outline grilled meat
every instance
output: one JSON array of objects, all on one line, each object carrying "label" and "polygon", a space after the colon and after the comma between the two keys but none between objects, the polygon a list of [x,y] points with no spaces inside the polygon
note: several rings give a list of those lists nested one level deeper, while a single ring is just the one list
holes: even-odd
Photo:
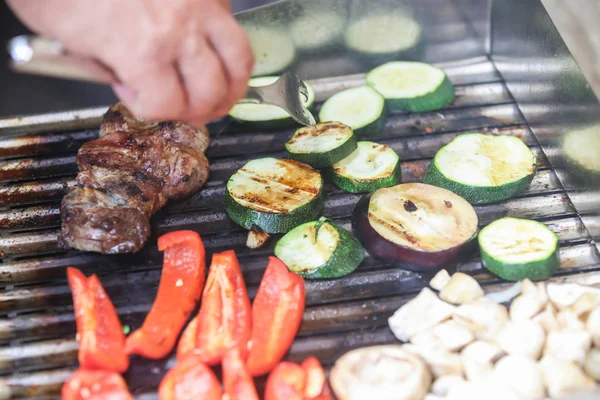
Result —
[{"label": "grilled meat", "polygon": [[208,162],[204,154],[209,142],[209,135],[205,128],[198,129],[180,122],[149,122],[136,118],[119,102],[109,109],[103,119],[100,131],[100,138],[85,144],[79,149],[77,161],[80,171],[76,179],[77,185],[68,191],[61,204],[62,226],[62,243],[68,247],[110,254],[135,252],[141,248],[150,235],[150,217],[166,204],[168,200],[184,197],[196,191],[206,182],[208,175]]}]

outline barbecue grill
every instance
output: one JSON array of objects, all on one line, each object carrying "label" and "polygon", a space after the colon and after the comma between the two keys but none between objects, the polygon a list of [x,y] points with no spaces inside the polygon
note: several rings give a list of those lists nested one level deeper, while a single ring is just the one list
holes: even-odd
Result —
[{"label": "barbecue grill", "polygon": [[[226,119],[211,124],[212,142],[206,154],[211,163],[209,183],[197,193],[184,201],[171,203],[153,218],[153,236],[140,254],[111,256],[60,249],[57,241],[60,228],[59,200],[74,183],[76,151],[81,144],[97,137],[100,119],[107,107],[0,119],[0,314],[0,398],[57,398],[62,384],[77,366],[77,347],[71,298],[64,267],[75,266],[87,274],[97,273],[118,310],[122,323],[137,329],[154,301],[163,260],[155,245],[158,234],[177,229],[192,229],[201,233],[209,254],[227,249],[236,249],[251,296],[255,293],[274,242],[259,250],[245,249],[246,232],[227,218],[221,203],[227,178],[250,159],[268,156],[285,157],[284,145],[294,128],[273,131],[260,130]],[[587,181],[576,180],[560,152],[560,136],[573,129],[600,122],[600,105],[539,0],[416,0],[381,2],[410,9],[424,28],[423,50],[418,58],[444,68],[456,88],[457,97],[449,107],[438,112],[420,114],[394,113],[388,116],[384,130],[371,139],[391,146],[402,158],[402,182],[421,181],[435,151],[461,133],[472,131],[520,136],[539,159],[539,169],[528,191],[508,201],[475,207],[482,226],[506,215],[543,221],[560,237],[561,270],[550,280],[600,285],[600,255],[597,240],[600,236],[600,192]],[[387,317],[429,283],[430,276],[394,268],[368,256],[353,274],[336,280],[307,281],[307,305],[301,330],[287,358],[298,361],[315,354],[328,367],[348,349],[396,341],[387,324]],[[362,84],[369,66],[351,54],[342,50],[324,55],[298,57],[294,69],[315,87],[318,103],[341,89]],[[161,378],[174,361],[173,355],[165,360],[153,361],[135,358],[126,376],[131,392],[142,398],[153,398]],[[350,230],[349,217],[360,196],[347,193],[327,184],[324,214]],[[499,291],[511,285],[484,271],[477,254],[457,269],[475,276],[487,291]],[[270,12],[282,19],[318,2],[297,2],[275,5]],[[359,17],[366,2],[341,2],[331,6],[347,13],[348,20]],[[244,22],[266,18],[256,11],[239,18]]]}]

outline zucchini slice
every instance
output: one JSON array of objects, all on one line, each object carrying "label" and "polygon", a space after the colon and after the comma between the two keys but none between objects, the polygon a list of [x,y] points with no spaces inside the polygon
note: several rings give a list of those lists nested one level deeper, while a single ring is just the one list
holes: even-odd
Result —
[{"label": "zucchini slice", "polygon": [[478,218],[474,209],[466,200],[448,190],[420,183],[406,183],[387,188],[381,188],[362,198],[355,208],[352,217],[353,231],[369,253],[408,270],[433,272],[466,255],[477,232]]},{"label": "zucchini slice", "polygon": [[401,177],[401,169],[399,157],[394,150],[385,145],[367,141],[361,141],[353,153],[339,162],[333,165],[333,183],[340,188],[351,193],[357,193],[370,192],[379,188],[392,186],[397,184]]},{"label": "zucchini slice", "polygon": [[314,52],[326,50],[339,43],[343,35],[346,22],[344,16],[337,12],[323,12],[319,10],[321,12],[312,12],[296,19],[290,26],[290,35],[298,51],[314,53]]},{"label": "zucchini slice", "polygon": [[423,112],[439,110],[452,102],[455,95],[454,88],[444,71],[431,65],[418,62],[401,62],[397,61],[382,65],[370,71],[366,78],[368,84],[384,96],[390,110],[395,111]]},{"label": "zucchini slice", "polygon": [[272,27],[249,25],[243,26],[251,45],[255,59],[254,69],[251,76],[257,76],[274,75],[279,74],[286,70],[295,61],[296,53],[294,43],[292,39],[285,30]]},{"label": "zucchini slice", "polygon": [[361,86],[344,90],[337,93],[330,97],[322,106],[319,115],[320,121],[339,121],[351,127],[354,131],[357,137],[365,137],[382,131],[385,124],[385,99],[376,91],[368,86]]},{"label": "zucchini slice", "polygon": [[[272,105],[258,104],[237,104],[229,112],[230,116],[240,121],[246,122],[266,128],[276,128],[284,126],[294,122],[287,112],[278,107]],[[266,77],[251,78],[248,85],[256,87],[265,86],[271,84],[277,80],[280,76],[265,76]],[[308,91],[308,99],[303,99],[305,106],[310,109],[314,105],[315,95],[314,90],[310,84],[304,82]]]},{"label": "zucchini slice", "polygon": [[273,158],[263,158],[250,161],[235,173],[227,182],[224,200],[225,211],[234,222],[249,230],[255,225],[267,233],[284,233],[305,222],[316,219],[323,206],[323,183],[321,175],[308,165],[291,160],[281,160]]},{"label": "zucchini slice", "polygon": [[575,176],[584,183],[590,184],[595,187],[600,186],[600,127],[593,126],[588,128],[567,133],[563,139],[562,146],[563,153],[567,164]]},{"label": "zucchini slice", "polygon": [[525,279],[536,280],[545,280],[552,276],[559,268],[558,243],[558,237],[545,225],[535,221],[507,217],[495,221],[481,230],[478,240],[481,252],[482,265],[491,272],[505,280],[518,281]]},{"label": "zucchini slice", "polygon": [[317,123],[316,128],[310,127],[299,128],[285,146],[292,159],[308,164],[315,168],[321,168],[329,166],[345,158],[353,152],[357,147],[357,145],[353,131],[350,127],[338,122]]},{"label": "zucchini slice", "polygon": [[344,40],[347,48],[359,55],[366,62],[372,65],[378,65],[388,61],[402,59],[418,59],[420,53],[423,48],[422,41],[422,26],[406,13],[390,12],[388,13],[372,13],[361,18],[352,23],[347,27]]},{"label": "zucchini slice", "polygon": [[505,200],[525,190],[530,184],[535,174],[537,162],[535,155],[525,144],[521,139],[513,136],[498,136],[475,133],[467,133],[457,137],[437,152],[429,169],[424,179],[425,183],[445,188],[454,192],[463,197],[472,204],[483,204]]},{"label": "zucchini slice", "polygon": [[354,271],[364,259],[364,249],[358,240],[343,228],[322,217],[319,221],[308,222],[295,228],[282,237],[275,247],[274,252],[277,257],[282,260],[289,270],[309,279],[328,278],[337,278],[348,274]]}]

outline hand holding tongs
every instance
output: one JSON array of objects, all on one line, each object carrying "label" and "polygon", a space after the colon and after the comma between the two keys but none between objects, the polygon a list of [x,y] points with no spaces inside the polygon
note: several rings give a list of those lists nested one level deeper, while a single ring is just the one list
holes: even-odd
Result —
[{"label": "hand holding tongs", "polygon": [[[43,37],[23,35],[11,39],[8,44],[8,48],[11,59],[10,66],[15,72],[77,80],[81,80],[104,84],[114,84],[120,82],[109,68],[97,61],[90,59],[81,58],[68,52],[60,42]],[[290,116],[300,124],[314,126],[315,120],[311,113],[304,105],[301,96],[308,97],[308,89],[295,73],[287,71],[277,81],[270,85],[259,87],[249,87],[247,93],[238,103],[270,104],[285,110]]]}]

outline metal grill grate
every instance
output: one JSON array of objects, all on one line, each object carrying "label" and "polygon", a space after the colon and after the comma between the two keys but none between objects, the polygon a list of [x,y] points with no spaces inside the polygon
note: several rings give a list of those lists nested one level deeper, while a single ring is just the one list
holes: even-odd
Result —
[{"label": "metal grill grate", "polygon": [[[209,253],[231,248],[238,252],[251,297],[255,292],[273,245],[255,252],[244,248],[246,233],[225,216],[221,203],[225,180],[249,159],[267,156],[285,157],[283,145],[293,130],[273,132],[251,132],[242,125],[231,125],[219,135],[215,135],[207,154],[211,162],[211,175],[208,184],[193,197],[170,205],[153,218],[153,237],[143,251],[137,255],[105,256],[75,251],[63,252],[57,246],[57,236],[60,223],[59,202],[66,189],[72,184],[76,172],[75,153],[80,144],[95,137],[97,129],[53,132],[43,132],[43,124],[35,133],[0,137],[0,179],[4,182],[0,188],[0,248],[3,258],[0,268],[0,344],[0,394],[6,388],[15,397],[49,397],[57,394],[62,383],[76,366],[75,326],[69,289],[65,279],[65,267],[72,264],[87,273],[97,272],[117,308],[123,324],[139,327],[154,298],[159,280],[162,259],[155,247],[157,234],[176,229],[194,229],[201,233]],[[591,272],[600,268],[600,258],[573,206],[503,82],[490,61],[482,57],[443,65],[456,87],[457,97],[453,104],[440,112],[421,114],[394,113],[388,117],[384,131],[372,138],[393,148],[402,158],[402,182],[420,181],[436,150],[464,131],[479,131],[519,136],[530,146],[538,157],[540,167],[530,189],[510,201],[476,207],[482,226],[505,215],[544,221],[560,237],[562,270],[552,279],[594,284],[600,279]],[[387,326],[387,317],[428,283],[429,277],[391,267],[368,257],[355,273],[337,280],[307,282],[307,307],[299,336],[288,357],[297,361],[315,353],[327,366],[349,348],[395,341]],[[126,376],[133,393],[151,393],[155,388],[172,360],[152,361],[136,359]],[[328,184],[324,213],[349,229],[349,217],[360,196],[346,193]],[[318,102],[342,88],[362,84],[362,74],[314,81]],[[490,290],[499,290],[507,285],[484,271],[476,255],[458,269],[473,275]],[[91,115],[87,122],[98,123],[97,115]]]}]

